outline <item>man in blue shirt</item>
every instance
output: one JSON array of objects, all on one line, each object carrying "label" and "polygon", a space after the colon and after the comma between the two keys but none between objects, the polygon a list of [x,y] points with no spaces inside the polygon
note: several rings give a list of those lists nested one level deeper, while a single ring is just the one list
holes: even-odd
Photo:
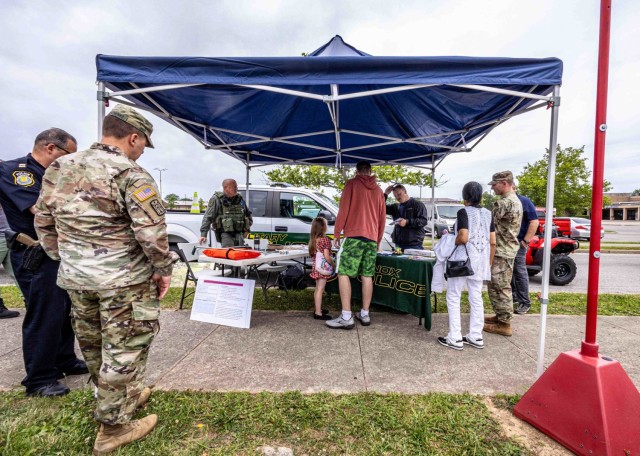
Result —
[{"label": "man in blue shirt", "polygon": [[[86,364],[75,356],[74,346],[75,336],[70,322],[71,303],[67,292],[56,285],[59,262],[52,260],[43,253],[40,264],[25,264],[24,259],[42,247],[30,247],[14,239],[10,246],[10,255],[15,277],[23,294],[27,306],[22,328],[22,344],[26,375],[22,382],[28,396],[59,396],[69,393],[69,387],[57,381],[65,375],[76,375],[89,373]],[[37,239],[34,224],[35,205],[38,198],[45,169],[58,157],[77,151],[77,142],[69,133],[57,128],[50,128],[37,135],[31,154],[0,163],[0,203],[4,210],[9,227],[13,231]]]},{"label": "man in blue shirt", "polygon": [[511,287],[512,287],[514,306],[514,312],[517,314],[526,314],[529,310],[531,306],[529,292],[529,278],[526,266],[526,255],[531,238],[535,235],[539,225],[539,221],[537,215],[533,202],[528,198],[519,194],[517,195],[523,207],[523,215],[520,230],[517,238],[520,244],[519,249],[515,258]]}]

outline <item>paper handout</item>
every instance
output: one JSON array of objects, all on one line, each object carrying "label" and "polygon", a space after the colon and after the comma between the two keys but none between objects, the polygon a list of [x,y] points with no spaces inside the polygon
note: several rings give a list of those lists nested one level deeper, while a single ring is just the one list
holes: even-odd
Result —
[{"label": "paper handout", "polygon": [[194,320],[241,328],[250,328],[250,323],[255,282],[251,280],[231,278],[225,277],[205,276],[199,278],[196,288],[190,320]]}]

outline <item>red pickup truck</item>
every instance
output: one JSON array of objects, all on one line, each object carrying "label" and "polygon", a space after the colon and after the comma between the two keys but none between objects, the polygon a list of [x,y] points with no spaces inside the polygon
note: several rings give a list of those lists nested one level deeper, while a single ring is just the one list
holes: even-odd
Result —
[{"label": "red pickup truck", "polygon": [[[567,237],[571,237],[571,219],[568,217],[555,217],[551,220],[553,220],[553,224],[557,226],[558,232],[558,236]],[[539,233],[543,233],[542,232],[545,222],[544,214],[542,217],[539,217]]]}]

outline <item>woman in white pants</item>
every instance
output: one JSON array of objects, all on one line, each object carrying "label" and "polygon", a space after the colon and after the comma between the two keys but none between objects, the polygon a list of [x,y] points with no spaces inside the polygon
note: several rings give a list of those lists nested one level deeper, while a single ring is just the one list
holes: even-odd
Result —
[{"label": "woman in white pants", "polygon": [[[448,277],[446,297],[449,319],[449,331],[446,337],[438,337],[438,342],[444,346],[457,350],[462,350],[464,343],[480,350],[484,347],[482,332],[484,324],[484,309],[482,297],[483,280],[491,280],[491,265],[495,252],[496,241],[493,221],[491,212],[481,207],[481,203],[483,191],[482,185],[476,182],[469,182],[463,187],[462,194],[465,206],[458,211],[455,225],[456,245],[465,245],[466,251],[461,247],[456,249],[450,260],[465,260],[468,254],[474,275],[464,277]],[[460,302],[461,294],[465,284],[469,292],[470,314],[469,332],[463,337],[461,327]]]}]

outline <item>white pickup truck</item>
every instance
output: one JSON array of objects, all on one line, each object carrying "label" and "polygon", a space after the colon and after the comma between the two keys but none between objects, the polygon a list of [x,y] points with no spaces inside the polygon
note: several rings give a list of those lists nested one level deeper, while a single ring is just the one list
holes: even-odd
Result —
[{"label": "white pickup truck", "polygon": [[[325,217],[329,223],[327,235],[333,237],[333,226],[338,212],[338,208],[334,200],[319,192],[303,188],[289,186],[285,184],[274,184],[270,186],[252,186],[249,193],[250,197],[249,206],[252,212],[254,222],[251,231],[250,238],[268,239],[271,244],[308,243],[311,224],[314,217],[321,216]],[[192,243],[197,242],[200,236],[200,228],[204,214],[196,214],[168,211],[166,217],[169,240],[172,249],[177,249],[176,244],[184,242]],[[385,234],[381,247],[384,250],[390,250],[394,247],[390,236],[393,226],[388,225]],[[219,247],[212,232],[209,232],[209,239],[208,246]],[[244,187],[239,187],[239,193],[245,197],[246,193]]]}]

